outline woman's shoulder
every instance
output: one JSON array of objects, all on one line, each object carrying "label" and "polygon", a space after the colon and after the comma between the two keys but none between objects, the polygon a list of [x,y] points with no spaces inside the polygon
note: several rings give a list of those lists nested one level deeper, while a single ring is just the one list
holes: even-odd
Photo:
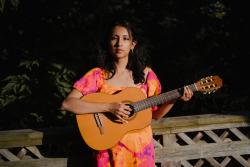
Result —
[{"label": "woman's shoulder", "polygon": [[152,70],[151,68],[147,66],[144,70],[144,73],[147,74],[148,74],[148,72]]},{"label": "woman's shoulder", "polygon": [[104,70],[100,67],[92,67],[94,68],[90,68],[88,72],[102,72]]},{"label": "woman's shoulder", "polygon": [[148,81],[151,80],[158,80],[158,76],[157,75],[151,67],[146,67],[144,71],[146,80]]},{"label": "woman's shoulder", "polygon": [[154,72],[151,67],[147,66],[144,70],[145,77],[147,77],[150,73],[154,73]]},{"label": "woman's shoulder", "polygon": [[103,69],[100,67],[94,67],[90,69],[86,72],[86,75],[97,74],[103,74],[104,73],[104,69]]},{"label": "woman's shoulder", "polygon": [[95,67],[91,68],[84,73],[82,77],[85,78],[93,78],[97,79],[95,78],[101,78],[99,79],[105,78],[106,74],[105,75],[105,70],[102,68],[98,67]]},{"label": "woman's shoulder", "polygon": [[154,94],[159,94],[161,91],[161,85],[159,80],[157,76],[151,67],[146,67],[144,70],[145,76],[146,80],[145,78],[145,82],[148,86],[148,90],[149,88],[148,93],[149,93],[148,96],[152,96]]},{"label": "woman's shoulder", "polygon": [[144,70],[143,73],[144,71],[144,75],[145,81],[147,81],[149,74],[152,69],[151,68],[147,66]]}]

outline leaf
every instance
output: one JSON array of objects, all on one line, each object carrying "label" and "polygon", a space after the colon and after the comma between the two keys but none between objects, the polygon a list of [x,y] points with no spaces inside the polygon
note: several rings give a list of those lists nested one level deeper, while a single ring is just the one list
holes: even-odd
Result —
[{"label": "leaf", "polygon": [[16,95],[17,93],[17,91],[19,86],[15,84],[13,87],[13,90]]},{"label": "leaf", "polygon": [[58,69],[62,69],[63,67],[63,65],[55,63],[53,63],[52,66]]},{"label": "leaf", "polygon": [[20,89],[18,90],[21,92],[22,92],[26,89],[27,85],[23,85],[25,84],[21,85]]},{"label": "leaf", "polygon": [[30,81],[30,77],[25,74],[24,74],[20,76],[24,78],[29,81]]},{"label": "leaf", "polygon": [[32,66],[36,65],[38,68],[40,64],[39,64],[38,60],[34,60],[32,63]]},{"label": "leaf", "polygon": [[59,85],[65,88],[67,88],[71,87],[71,84],[70,84],[66,82],[59,82]]},{"label": "leaf", "polygon": [[4,104],[5,106],[9,104],[10,103],[14,102],[16,100],[16,96],[14,95],[9,95],[5,97],[5,103]]},{"label": "leaf", "polygon": [[71,91],[71,87],[69,88],[64,88],[64,91],[68,93]]},{"label": "leaf", "polygon": [[20,100],[25,98],[26,96],[21,95],[20,97],[19,95],[17,99]]},{"label": "leaf", "polygon": [[58,115],[57,118],[59,119],[63,119],[63,116],[62,115]]},{"label": "leaf", "polygon": [[26,91],[30,96],[32,93],[30,87],[26,87]]},{"label": "leaf", "polygon": [[3,12],[4,10],[5,0],[0,0],[0,11]]},{"label": "leaf", "polygon": [[16,8],[17,8],[19,4],[19,0],[10,0],[11,4]]},{"label": "leaf", "polygon": [[16,80],[17,76],[15,75],[11,75],[9,76],[8,76],[1,81],[3,81]]},{"label": "leaf", "polygon": [[43,122],[43,117],[39,115],[37,114],[39,113],[30,113],[30,115],[36,118],[36,122],[39,122],[37,123],[42,122]]},{"label": "leaf", "polygon": [[27,60],[24,61],[21,61],[18,66],[19,67],[23,67],[24,65],[26,69],[29,65],[31,63]]},{"label": "leaf", "polygon": [[13,82],[9,82],[9,83],[5,85],[2,89],[1,94],[4,94],[9,91],[13,89],[11,88],[15,87],[13,86],[17,84]]},{"label": "leaf", "polygon": [[34,66],[35,66],[39,67],[39,63],[38,60],[25,60],[21,62],[20,62],[18,66],[19,67],[23,67],[31,71]]},{"label": "leaf", "polygon": [[67,113],[67,111],[63,110],[61,110],[62,115],[64,115],[64,117]]}]

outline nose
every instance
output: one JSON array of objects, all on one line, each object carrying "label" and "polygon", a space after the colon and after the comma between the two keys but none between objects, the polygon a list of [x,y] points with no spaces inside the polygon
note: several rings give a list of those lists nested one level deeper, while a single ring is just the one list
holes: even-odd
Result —
[{"label": "nose", "polygon": [[122,39],[118,38],[115,43],[115,47],[118,47],[122,45]]},{"label": "nose", "polygon": [[119,47],[120,45],[120,40],[118,38],[117,41],[115,43],[115,47]]}]

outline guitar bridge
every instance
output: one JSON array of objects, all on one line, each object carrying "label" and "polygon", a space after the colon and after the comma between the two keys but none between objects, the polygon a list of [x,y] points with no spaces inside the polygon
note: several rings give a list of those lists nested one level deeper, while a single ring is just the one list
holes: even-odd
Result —
[{"label": "guitar bridge", "polygon": [[101,121],[99,113],[95,113],[94,115],[95,121],[97,125],[97,126],[99,129],[101,135],[105,134],[104,133],[104,127],[102,121]]}]

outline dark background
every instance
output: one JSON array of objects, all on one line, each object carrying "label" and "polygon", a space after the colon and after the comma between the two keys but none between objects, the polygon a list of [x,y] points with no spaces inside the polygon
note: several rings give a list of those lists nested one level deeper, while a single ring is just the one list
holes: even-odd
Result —
[{"label": "dark background", "polygon": [[5,4],[0,0],[0,80],[1,93],[0,98],[0,130],[9,129],[35,128],[74,125],[74,115],[60,111],[61,102],[70,90],[73,82],[94,66],[95,44],[107,23],[114,17],[121,16],[126,16],[136,23],[148,47],[152,62],[152,67],[161,81],[163,88],[163,92],[175,89],[184,85],[193,83],[204,77],[212,75],[219,75],[223,80],[223,87],[211,95],[204,95],[197,92],[191,101],[187,102],[178,101],[172,110],[167,116],[173,116],[214,113],[231,114],[229,113],[244,114],[249,114],[248,60],[249,54],[249,28],[248,7],[244,2],[216,0],[193,0],[189,1],[173,0],[158,1],[154,0],[139,0],[135,1],[129,0],[122,1],[114,0],[91,1],[81,0],[32,0],[6,0]]}]

